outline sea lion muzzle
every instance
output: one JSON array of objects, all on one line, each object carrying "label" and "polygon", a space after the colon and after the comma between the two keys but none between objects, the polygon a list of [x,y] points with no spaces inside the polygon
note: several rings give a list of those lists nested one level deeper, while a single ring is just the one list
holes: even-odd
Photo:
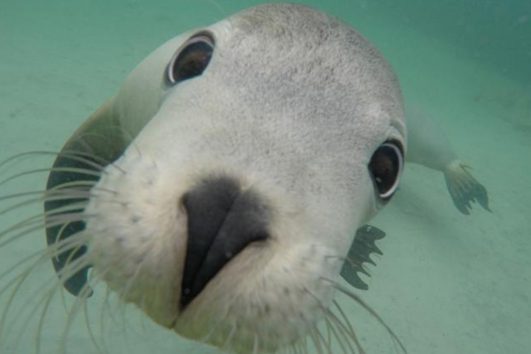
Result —
[{"label": "sea lion muzzle", "polygon": [[181,309],[186,307],[205,286],[223,267],[227,263],[248,245],[253,242],[266,240],[268,236],[267,225],[270,217],[268,207],[264,204],[259,195],[252,190],[241,190],[238,182],[233,178],[222,176],[220,177],[210,177],[202,181],[182,197],[182,205],[186,211],[188,218],[188,239],[180,302]]}]

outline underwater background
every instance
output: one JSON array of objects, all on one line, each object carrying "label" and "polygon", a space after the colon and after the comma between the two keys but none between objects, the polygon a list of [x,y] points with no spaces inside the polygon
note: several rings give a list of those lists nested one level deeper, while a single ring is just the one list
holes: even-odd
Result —
[{"label": "underwater background", "polygon": [[[488,188],[492,214],[476,206],[470,216],[461,215],[452,204],[442,174],[416,165],[407,165],[398,195],[371,223],[386,231],[388,236],[378,244],[384,253],[370,269],[369,290],[359,292],[400,338],[410,353],[531,353],[531,65],[531,2],[527,0],[451,0],[433,1],[411,0],[325,0],[321,1],[300,1],[338,17],[355,27],[383,52],[398,74],[407,106],[419,109],[435,121],[448,136],[460,159],[473,167],[472,173]],[[124,78],[146,55],[168,39],[188,29],[211,24],[239,10],[264,1],[183,0],[123,1],[87,0],[0,0],[0,161],[22,152],[41,150],[58,151],[72,132],[120,86]],[[0,353],[56,353],[64,341],[68,353],[97,353],[92,336],[110,353],[219,353],[211,348],[201,347],[151,323],[129,305],[124,311],[118,302],[107,297],[103,287],[88,303],[86,309],[93,333],[87,329],[83,314],[70,319],[67,308],[77,303],[68,294],[56,295],[51,302],[39,289],[55,277],[50,263],[33,270],[26,283],[11,297],[13,266],[46,246],[43,228],[25,236],[8,239],[0,232]],[[348,314],[368,354],[398,352],[386,331],[360,308],[348,306]],[[0,197],[18,191],[35,191],[45,187],[46,172],[0,183]],[[19,171],[47,167],[54,157],[43,154],[0,165],[0,181]],[[41,211],[39,203],[9,212],[4,211],[10,204],[1,199],[0,220],[2,230]],[[15,269],[29,269],[31,261]]]}]

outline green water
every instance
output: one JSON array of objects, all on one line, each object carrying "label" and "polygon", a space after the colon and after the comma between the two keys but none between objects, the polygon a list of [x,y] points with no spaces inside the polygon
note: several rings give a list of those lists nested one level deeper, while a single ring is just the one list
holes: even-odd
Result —
[{"label": "green water", "polygon": [[[388,237],[380,243],[385,254],[371,270],[370,290],[361,294],[400,337],[410,353],[531,353],[531,257],[531,178],[531,3],[527,1],[404,1],[302,1],[342,19],[357,28],[381,50],[399,75],[407,106],[416,106],[438,123],[448,136],[461,159],[472,166],[474,175],[488,188],[493,213],[488,213],[476,206],[470,216],[461,215],[452,205],[441,174],[416,165],[407,167],[399,195],[372,223],[387,231]],[[121,85],[123,78],[138,62],[161,43],[187,29],[201,27],[261,1],[133,1],[0,0],[0,160],[28,150],[58,150],[76,127]],[[104,340],[108,353],[213,353],[154,325],[132,309],[123,310],[113,299],[107,307],[103,288],[87,307],[96,339]],[[51,267],[37,268],[13,301],[0,338],[0,353],[31,353],[35,351],[35,332],[46,297],[38,291],[40,284],[54,278]],[[67,318],[60,295],[50,304],[40,340],[42,353],[57,353],[57,345],[64,340],[70,353],[97,353],[82,317],[75,319],[65,340],[63,332]],[[350,314],[368,353],[396,353],[387,333],[360,311]],[[0,248],[0,264],[5,272],[19,260],[44,247],[44,234],[37,232]],[[0,196],[19,190],[36,190],[44,186],[44,174],[0,186]],[[41,210],[37,207],[1,216],[2,228]],[[26,157],[18,169],[46,167],[52,158],[44,156],[35,161]],[[0,293],[2,312],[9,302],[9,292]],[[1,276],[0,285],[5,290],[9,276]],[[11,171],[0,168],[0,178],[6,178]],[[75,301],[65,294],[67,305]],[[106,323],[102,334],[100,318]]]}]

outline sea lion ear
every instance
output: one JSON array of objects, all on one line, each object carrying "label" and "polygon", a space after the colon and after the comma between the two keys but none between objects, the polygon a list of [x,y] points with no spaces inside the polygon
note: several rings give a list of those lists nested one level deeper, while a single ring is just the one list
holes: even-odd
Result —
[{"label": "sea lion ear", "polygon": [[375,265],[374,261],[370,257],[371,252],[383,255],[380,249],[376,246],[375,241],[381,239],[385,236],[385,232],[373,226],[368,225],[364,225],[357,230],[354,240],[348,252],[347,258],[344,263],[340,274],[349,284],[356,288],[364,290],[368,290],[368,285],[359,277],[358,273],[360,272],[370,277],[370,275],[362,264],[366,262]]},{"label": "sea lion ear", "polygon": [[125,149],[127,144],[114,111],[111,99],[87,119],[68,140],[54,162],[48,178],[44,206],[47,243],[54,267],[64,287],[73,295],[87,297],[93,292],[87,284],[89,268],[92,266],[81,259],[86,252],[86,246],[81,242],[76,242],[74,237],[84,230],[85,225],[76,214],[81,213],[88,198],[88,193],[93,184],[98,180],[102,169],[121,155]]}]

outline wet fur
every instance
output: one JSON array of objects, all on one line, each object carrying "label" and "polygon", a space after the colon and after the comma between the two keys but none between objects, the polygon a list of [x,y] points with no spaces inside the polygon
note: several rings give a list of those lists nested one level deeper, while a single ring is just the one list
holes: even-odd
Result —
[{"label": "wet fur", "polygon": [[[177,48],[192,32],[173,39],[154,52],[132,73],[117,96],[71,138],[57,158],[81,162],[91,168],[71,170],[56,166],[50,172],[72,172],[96,177],[69,182],[37,194],[36,201],[75,199],[73,203],[21,223],[2,233],[2,241],[23,237],[32,231],[82,220],[87,226],[74,237],[62,238],[59,231],[56,244],[37,255],[34,265],[21,264],[22,271],[3,291],[11,300],[31,272],[59,254],[87,246],[87,252],[59,272],[59,280],[43,296],[38,332],[42,330],[49,302],[61,287],[61,282],[91,264],[94,268],[91,279],[72,307],[66,326],[83,307],[95,284],[102,281],[124,302],[132,302],[155,321],[185,336],[236,353],[249,354],[280,351],[306,354],[311,347],[319,353],[364,353],[350,320],[333,297],[340,292],[367,310],[383,325],[381,318],[353,292],[345,288],[337,277],[356,230],[382,206],[375,196],[366,166],[372,152],[388,138],[406,142],[400,94],[393,74],[376,50],[351,28],[306,7],[291,5],[260,6],[211,27],[221,54],[213,57],[210,69],[200,79],[184,83],[181,91],[163,87],[160,81],[165,66]],[[178,198],[202,176],[220,173],[237,177],[243,188],[250,188],[266,198],[274,210],[270,242],[250,246],[223,268],[184,312],[178,308],[186,225]],[[111,137],[117,145],[108,157],[96,148]],[[235,46],[241,50],[224,52],[222,48]]]}]

